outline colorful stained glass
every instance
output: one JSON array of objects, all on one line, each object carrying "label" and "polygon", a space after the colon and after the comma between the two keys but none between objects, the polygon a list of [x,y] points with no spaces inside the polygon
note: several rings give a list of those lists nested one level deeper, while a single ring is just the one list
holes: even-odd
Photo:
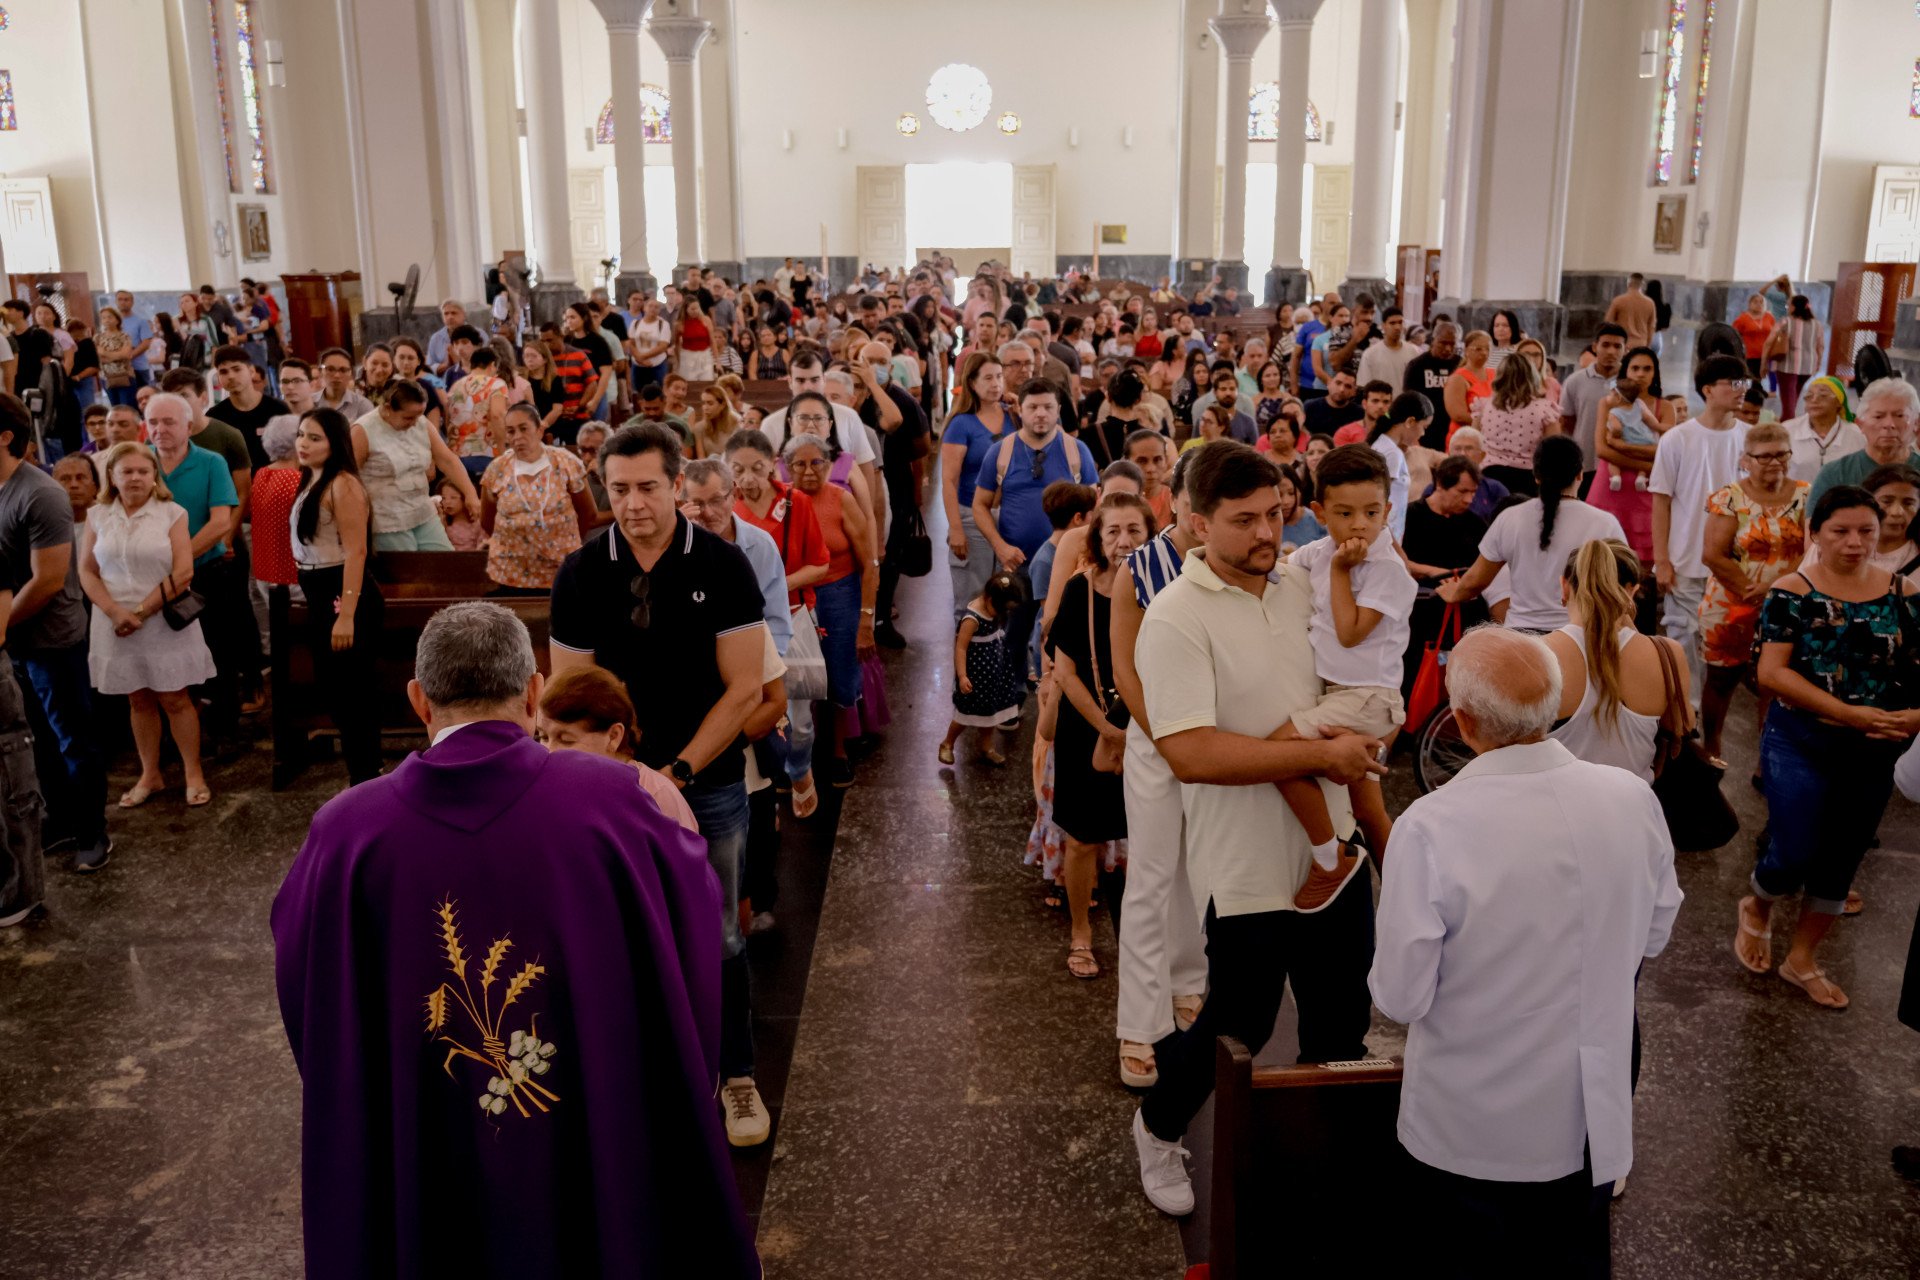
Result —
[{"label": "colorful stained glass", "polygon": [[[665,90],[656,85],[643,83],[640,90],[642,138],[645,143],[669,143],[672,137],[670,107],[670,100]],[[611,97],[604,105],[597,119],[595,131],[595,145],[611,145],[615,138],[613,103]]]},{"label": "colorful stained glass", "polygon": [[258,193],[270,193],[272,189],[265,136],[264,107],[260,94],[261,85],[256,63],[254,29],[254,0],[235,0],[236,45],[246,123],[251,143],[250,164],[253,190]]},{"label": "colorful stained glass", "polygon": [[[1912,85],[1910,92],[1910,118],[1920,118],[1920,59],[1916,59]],[[7,112],[11,113],[10,94]]]},{"label": "colorful stained glass", "polygon": [[1660,92],[1660,107],[1656,119],[1656,151],[1651,184],[1663,186],[1671,183],[1673,155],[1676,142],[1680,70],[1684,61],[1686,0],[1669,0],[1666,33],[1665,67]]},{"label": "colorful stained glass", "polygon": [[[13,88],[10,70],[0,70],[0,131],[17,131],[17,121]],[[1915,74],[1920,78],[1920,68]]]},{"label": "colorful stained glass", "polygon": [[[10,25],[10,17],[7,11],[4,7],[0,7],[0,31],[7,30]],[[1920,4],[1920,0],[1916,1]]]},{"label": "colorful stained glass", "polygon": [[226,79],[225,59],[221,31],[219,0],[206,0],[211,34],[211,46],[214,84],[218,110],[222,149],[230,192],[237,193],[241,191],[235,168],[231,134],[232,130],[231,115]]},{"label": "colorful stained glass", "polygon": [[[1277,81],[1266,81],[1253,87],[1249,95],[1248,105],[1247,136],[1249,141],[1276,141],[1278,136],[1279,87]],[[1316,108],[1309,100],[1304,123],[1305,137],[1308,142],[1319,142],[1323,137],[1320,118]]]},{"label": "colorful stained glass", "polygon": [[1700,31],[1700,53],[1696,84],[1692,142],[1688,170],[1688,182],[1699,182],[1706,113],[1714,19],[1717,0],[1706,0]]}]

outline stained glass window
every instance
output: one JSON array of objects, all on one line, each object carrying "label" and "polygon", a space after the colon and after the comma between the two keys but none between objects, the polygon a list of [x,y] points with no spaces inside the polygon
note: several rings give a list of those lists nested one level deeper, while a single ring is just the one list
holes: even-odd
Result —
[{"label": "stained glass window", "polygon": [[272,189],[265,138],[264,105],[260,96],[261,85],[256,63],[254,23],[254,0],[235,0],[236,45],[246,123],[251,143],[250,164],[253,190],[258,193],[270,193]]},{"label": "stained glass window", "polygon": [[[4,7],[0,7],[0,31],[6,30],[10,25],[10,18],[7,11]],[[1920,4],[1920,0],[1916,1]]]},{"label": "stained glass window", "polygon": [[1665,64],[1660,93],[1660,108],[1656,118],[1656,152],[1651,184],[1664,186],[1671,182],[1673,154],[1676,143],[1680,69],[1684,61],[1686,0],[1668,0]]},{"label": "stained glass window", "polygon": [[[1910,118],[1920,118],[1920,59],[1916,59],[1910,95]],[[9,93],[7,109],[7,113],[10,119],[11,113],[11,102]]]},{"label": "stained glass window", "polygon": [[[1250,93],[1248,103],[1247,136],[1249,141],[1275,141],[1278,136],[1279,87],[1277,81],[1267,81],[1254,86]],[[1322,141],[1321,121],[1316,106],[1308,101],[1304,126],[1306,140],[1310,142]]]},{"label": "stained glass window", "polygon": [[1697,74],[1691,151],[1688,168],[1688,181],[1697,183],[1700,175],[1704,125],[1706,114],[1712,41],[1716,4],[1717,0],[1706,0],[1700,30],[1700,53]]},{"label": "stained glass window", "polygon": [[[672,140],[670,100],[665,90],[656,85],[643,83],[640,89],[642,137],[645,143],[667,143]],[[613,103],[611,97],[604,105],[597,119],[595,134],[596,145],[611,145],[615,138]]]},{"label": "stained glass window", "polygon": [[[0,70],[0,131],[17,131],[17,120],[11,74],[9,70]],[[1916,68],[1916,79],[1920,82],[1920,67]],[[1916,100],[1920,102],[1920,88],[1916,88]]]},{"label": "stained glass window", "polygon": [[218,0],[206,0],[211,34],[211,46],[215,94],[217,102],[222,149],[230,192],[237,193],[241,190],[235,168],[231,134],[232,128]]}]

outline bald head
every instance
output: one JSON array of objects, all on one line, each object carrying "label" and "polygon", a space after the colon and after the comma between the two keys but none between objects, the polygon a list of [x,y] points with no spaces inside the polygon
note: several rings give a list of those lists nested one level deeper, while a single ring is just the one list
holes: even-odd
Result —
[{"label": "bald head", "polygon": [[1559,708],[1562,684],[1559,665],[1547,645],[1539,637],[1487,624],[1468,633],[1454,648],[1447,662],[1447,693],[1464,735],[1477,753],[1542,739],[1552,727]]}]

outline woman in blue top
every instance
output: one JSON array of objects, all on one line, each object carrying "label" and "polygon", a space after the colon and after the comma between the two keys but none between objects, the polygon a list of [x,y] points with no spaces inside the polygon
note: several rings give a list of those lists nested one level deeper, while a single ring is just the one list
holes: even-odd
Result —
[{"label": "woman in blue top", "polygon": [[956,622],[964,614],[969,601],[979,595],[997,566],[992,548],[975,524],[971,507],[980,466],[1015,421],[1005,402],[1004,371],[992,353],[978,350],[965,358],[953,400],[953,411],[941,436],[942,495],[947,517],[951,580]]},{"label": "woman in blue top", "polygon": [[1769,809],[1769,835],[1750,878],[1752,894],[1740,900],[1734,949],[1742,965],[1758,974],[1772,969],[1770,914],[1776,901],[1798,891],[1802,896],[1798,920],[1779,974],[1824,1008],[1845,1009],[1849,998],[1815,963],[1814,951],[1846,904],[1853,877],[1875,833],[1891,790],[1895,762],[1919,729],[1920,603],[1913,583],[1872,565],[1881,516],[1871,493],[1854,486],[1836,486],[1820,497],[1811,520],[1819,560],[1777,580],[1766,596],[1757,629],[1759,686],[1774,695],[1760,747],[1762,778]]}]

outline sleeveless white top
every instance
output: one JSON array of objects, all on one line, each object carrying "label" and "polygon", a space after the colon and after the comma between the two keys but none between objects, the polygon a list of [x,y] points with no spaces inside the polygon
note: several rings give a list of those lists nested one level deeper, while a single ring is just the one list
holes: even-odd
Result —
[{"label": "sleeveless white top", "polygon": [[[1548,736],[1560,742],[1580,760],[1623,768],[1651,784],[1654,778],[1653,759],[1660,717],[1639,713],[1622,704],[1611,732],[1596,719],[1597,685],[1588,672],[1580,703],[1571,716]],[[1578,646],[1584,668],[1586,648],[1584,627],[1570,623],[1557,629],[1559,633],[1568,636]],[[1622,650],[1637,633],[1633,628],[1622,628],[1615,641]]]},{"label": "sleeveless white top", "polygon": [[402,431],[388,427],[377,409],[357,420],[368,440],[368,456],[360,471],[371,509],[371,528],[374,533],[406,532],[437,517],[429,490],[429,468],[432,462],[431,432],[436,428],[423,417],[412,427]]},{"label": "sleeveless white top", "polygon": [[322,502],[313,540],[309,543],[301,540],[298,526],[301,512],[307,500],[316,500],[314,486],[309,484],[289,513],[289,531],[293,556],[299,568],[308,569],[328,568],[342,565],[347,558],[333,511]]}]

